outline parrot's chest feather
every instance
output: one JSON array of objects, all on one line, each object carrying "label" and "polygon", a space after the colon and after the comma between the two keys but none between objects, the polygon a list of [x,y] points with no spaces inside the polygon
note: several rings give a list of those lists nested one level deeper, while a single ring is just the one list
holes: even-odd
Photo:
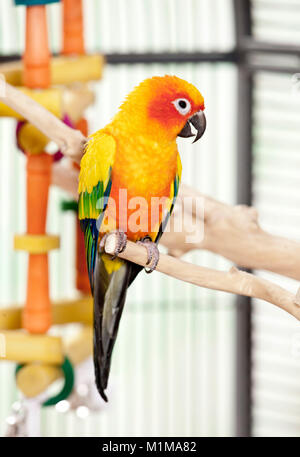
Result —
[{"label": "parrot's chest feather", "polygon": [[162,144],[140,137],[133,140],[120,141],[113,170],[113,181],[118,181],[119,187],[126,188],[129,194],[133,195],[146,197],[156,195],[156,196],[169,195],[170,184],[173,180],[176,173],[178,151],[177,150],[176,142]]}]

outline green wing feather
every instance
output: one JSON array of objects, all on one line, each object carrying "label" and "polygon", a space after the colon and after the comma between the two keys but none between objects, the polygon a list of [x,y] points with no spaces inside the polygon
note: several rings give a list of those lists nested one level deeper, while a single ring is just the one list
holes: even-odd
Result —
[{"label": "green wing feather", "polygon": [[79,205],[78,209],[81,228],[84,234],[87,264],[90,283],[92,292],[94,289],[94,272],[97,250],[99,234],[99,227],[101,226],[102,220],[107,203],[107,200],[109,196],[111,187],[111,179],[110,177],[106,188],[104,191],[103,181],[101,181],[93,188],[91,194],[86,191],[81,193],[79,197]]},{"label": "green wing feather", "polygon": [[155,240],[156,243],[158,243],[166,227],[171,214],[172,214],[178,193],[180,184],[182,167],[180,157],[178,153],[177,160],[177,167],[176,174],[171,186],[169,199],[168,206],[166,209],[166,213],[161,224],[160,225]]},{"label": "green wing feather", "polygon": [[93,293],[94,285],[94,273],[97,250],[99,231],[111,188],[111,176],[115,153],[116,145],[114,138],[102,131],[99,131],[94,134],[87,143],[84,155],[81,162],[81,168],[79,178],[79,195],[78,210],[81,227],[84,233],[87,263],[91,288]]}]

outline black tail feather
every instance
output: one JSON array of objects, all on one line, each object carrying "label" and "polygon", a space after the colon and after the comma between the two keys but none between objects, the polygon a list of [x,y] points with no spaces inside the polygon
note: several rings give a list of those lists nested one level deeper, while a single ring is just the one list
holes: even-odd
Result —
[{"label": "black tail feather", "polygon": [[127,289],[142,268],[130,262],[124,261],[120,269],[110,274],[108,274],[104,266],[101,255],[97,255],[95,270],[94,293],[94,361],[96,385],[101,396],[105,401],[108,401],[105,392],[107,385],[109,376],[112,352],[114,346],[125,301]]}]

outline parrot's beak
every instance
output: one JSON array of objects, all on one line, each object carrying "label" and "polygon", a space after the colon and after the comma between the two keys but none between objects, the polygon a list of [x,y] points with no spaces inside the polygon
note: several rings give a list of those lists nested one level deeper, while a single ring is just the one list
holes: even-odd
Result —
[{"label": "parrot's beak", "polygon": [[202,110],[200,110],[188,119],[188,120],[181,131],[181,132],[177,135],[181,137],[188,138],[194,136],[195,136],[192,132],[191,128],[191,124],[194,126],[197,131],[197,133],[193,143],[197,141],[201,138],[205,131],[206,127],[206,118]]}]

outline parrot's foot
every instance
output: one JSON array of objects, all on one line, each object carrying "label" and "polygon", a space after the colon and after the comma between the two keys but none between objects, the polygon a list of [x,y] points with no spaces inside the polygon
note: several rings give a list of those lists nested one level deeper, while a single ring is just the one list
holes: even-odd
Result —
[{"label": "parrot's foot", "polygon": [[115,234],[117,238],[116,246],[112,256],[112,260],[114,260],[118,255],[119,254],[125,250],[127,243],[127,236],[125,232],[119,230],[115,230],[105,234],[102,238],[99,245],[100,250],[104,251],[105,244],[108,236],[112,234]]},{"label": "parrot's foot", "polygon": [[148,273],[152,273],[156,268],[159,261],[159,251],[157,246],[148,236],[139,241],[136,243],[142,245],[146,248],[147,252],[147,261],[146,265],[149,267],[145,268],[145,272]]}]

